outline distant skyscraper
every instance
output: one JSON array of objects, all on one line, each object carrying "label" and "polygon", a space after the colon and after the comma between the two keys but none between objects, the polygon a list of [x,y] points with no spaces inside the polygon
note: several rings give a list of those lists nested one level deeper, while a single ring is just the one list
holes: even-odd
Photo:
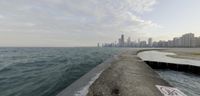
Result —
[{"label": "distant skyscraper", "polygon": [[127,42],[127,46],[130,47],[131,45],[131,39],[132,38],[128,37]]},{"label": "distant skyscraper", "polygon": [[122,33],[121,38],[123,46],[125,42],[124,38],[124,35]]},{"label": "distant skyscraper", "polygon": [[[125,41],[125,38],[123,34],[122,34],[118,40],[118,43],[117,41],[110,43],[106,43],[101,46],[106,47],[200,47],[200,37],[194,37],[196,36],[192,33],[189,33],[185,34],[180,37],[176,37],[171,40],[161,40],[157,42],[158,41],[154,41],[154,43],[152,38],[148,38],[148,40],[146,41],[140,41],[140,39],[133,41],[132,42],[130,37],[128,37]],[[100,47],[98,43],[97,45],[99,47]]]},{"label": "distant skyscraper", "polygon": [[152,38],[149,38],[148,41],[148,46],[151,47],[152,47],[152,41],[153,43]]},{"label": "distant skyscraper", "polygon": [[118,41],[118,47],[121,47],[121,38],[119,38]]},{"label": "distant skyscraper", "polygon": [[125,43],[124,39],[124,35],[122,34],[120,39],[119,40],[119,47],[124,47]]}]

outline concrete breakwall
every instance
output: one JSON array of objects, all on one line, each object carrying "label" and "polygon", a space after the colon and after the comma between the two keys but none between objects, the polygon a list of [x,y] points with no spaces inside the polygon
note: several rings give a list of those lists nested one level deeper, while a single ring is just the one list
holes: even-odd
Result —
[{"label": "concrete breakwall", "polygon": [[[178,90],[173,88],[172,87],[171,85],[162,79],[160,77],[155,71],[139,58],[137,56],[137,51],[135,50],[130,50],[120,55],[118,60],[109,67],[104,71],[102,73],[99,77],[90,87],[87,96],[164,96],[164,94],[169,94],[165,96],[173,96],[173,94],[182,94],[184,95],[175,95],[178,96],[185,96],[184,94]],[[166,86],[164,87],[158,87],[160,86]],[[176,90],[178,91],[173,91]]]},{"label": "concrete breakwall", "polygon": [[[175,88],[161,78],[152,68],[156,68],[157,67],[153,67],[153,62],[149,62],[147,61],[146,63],[137,56],[137,53],[141,51],[143,49],[127,49],[127,50],[116,57],[105,62],[99,65],[75,82],[58,94],[57,96],[175,96],[186,96],[186,95],[176,88]],[[95,77],[95,80],[92,79]]]},{"label": "concrete breakwall", "polygon": [[200,66],[196,66],[184,64],[180,64],[172,63],[163,62],[149,61],[143,61],[146,62],[151,68],[156,69],[170,69],[171,70],[184,72],[191,73],[195,74],[200,75]]},{"label": "concrete breakwall", "polygon": [[101,64],[100,64],[87,73],[79,79],[66,88],[56,95],[57,96],[85,96],[87,94],[88,90],[88,88],[91,84],[98,76],[102,71],[106,69],[114,62],[118,60],[118,55],[116,55],[112,57],[107,60]]},{"label": "concrete breakwall", "polygon": [[155,69],[170,69],[170,70],[186,72],[195,74],[200,75],[200,60],[195,60],[189,59],[179,58],[169,57],[172,56],[176,56],[176,54],[174,53],[167,52],[163,52],[160,50],[158,51],[157,49],[156,51],[150,50],[144,50],[139,53],[138,52],[138,56],[152,68]]}]

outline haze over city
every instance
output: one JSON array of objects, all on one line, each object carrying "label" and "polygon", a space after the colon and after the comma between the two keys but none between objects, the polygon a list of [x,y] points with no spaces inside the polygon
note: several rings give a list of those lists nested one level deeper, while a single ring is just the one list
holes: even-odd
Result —
[{"label": "haze over city", "polygon": [[197,36],[200,36],[200,31],[199,27],[200,23],[200,5],[199,7],[200,1],[198,0],[11,0],[0,0],[0,46],[11,46],[34,47],[56,47],[91,46],[96,46],[97,42],[102,43],[115,41],[122,34],[130,36],[132,40],[137,40],[139,37],[142,40],[146,40],[151,36],[155,41],[162,40],[169,40],[174,38],[172,37],[179,37],[186,33],[193,33]]}]

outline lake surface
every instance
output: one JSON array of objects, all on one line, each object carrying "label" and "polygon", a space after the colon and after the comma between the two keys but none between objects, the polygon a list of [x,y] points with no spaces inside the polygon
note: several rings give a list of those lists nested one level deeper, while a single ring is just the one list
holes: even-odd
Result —
[{"label": "lake surface", "polygon": [[[200,76],[188,73],[175,71],[169,70],[156,70],[156,71],[162,78],[168,82],[173,86],[176,87],[187,95],[190,96],[200,96]],[[177,54],[167,52],[153,51],[145,51],[138,54],[138,55],[143,61],[147,61],[162,62],[178,64],[187,65],[200,66],[200,61],[198,60],[183,59],[170,57],[166,56],[168,55],[175,55]]]},{"label": "lake surface", "polygon": [[63,89],[65,88],[96,66],[112,56],[113,55],[118,53],[120,49],[110,48],[0,48],[0,96],[54,96]]},{"label": "lake surface", "polygon": [[179,72],[170,70],[157,70],[156,72],[165,80],[169,82],[172,86],[176,87],[183,92],[188,96],[200,96],[200,76],[188,73],[183,72]]}]

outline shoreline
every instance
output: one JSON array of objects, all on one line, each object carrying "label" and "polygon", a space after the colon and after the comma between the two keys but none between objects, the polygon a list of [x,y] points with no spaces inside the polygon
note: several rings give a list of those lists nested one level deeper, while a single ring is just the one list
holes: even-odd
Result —
[{"label": "shoreline", "polygon": [[172,52],[176,54],[176,56],[168,56],[170,57],[182,59],[187,59],[196,60],[200,60],[200,48],[188,48],[191,50],[189,50],[185,48],[178,49],[176,48],[174,49],[168,49],[163,51],[166,52]]}]

